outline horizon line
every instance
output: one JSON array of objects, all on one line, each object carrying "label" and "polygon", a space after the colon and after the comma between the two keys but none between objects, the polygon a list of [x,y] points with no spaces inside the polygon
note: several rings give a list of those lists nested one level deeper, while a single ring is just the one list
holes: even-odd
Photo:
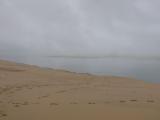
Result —
[{"label": "horizon line", "polygon": [[51,55],[46,57],[53,57],[57,58],[55,57],[60,58],[78,58],[76,59],[81,58],[87,58],[85,59],[89,58],[87,59],[91,58],[94,59],[98,58],[96,59],[101,58],[135,58],[139,59],[137,58],[142,59],[156,59],[160,60],[160,56],[158,55]]}]

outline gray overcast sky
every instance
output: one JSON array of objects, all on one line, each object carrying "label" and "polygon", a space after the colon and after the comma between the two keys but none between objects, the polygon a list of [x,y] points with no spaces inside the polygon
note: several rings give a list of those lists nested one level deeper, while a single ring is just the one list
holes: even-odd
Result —
[{"label": "gray overcast sky", "polygon": [[0,0],[0,53],[3,54],[7,53],[25,54],[36,53],[52,55],[59,54],[101,54],[105,55],[110,54],[136,54],[159,55],[160,53],[160,8],[160,0]]}]

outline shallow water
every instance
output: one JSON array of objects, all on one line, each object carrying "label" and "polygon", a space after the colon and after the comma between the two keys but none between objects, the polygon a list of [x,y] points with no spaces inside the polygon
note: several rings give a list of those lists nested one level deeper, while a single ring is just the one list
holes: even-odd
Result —
[{"label": "shallow water", "polygon": [[82,73],[87,73],[99,75],[105,75],[118,76],[129,77],[142,80],[153,82],[160,82],[160,60],[155,58],[150,59],[142,58],[143,59],[138,58],[120,57],[105,57],[101,58],[95,57],[96,58],[90,57],[92,58],[88,57],[62,57],[53,57],[33,56],[0,56],[0,59],[9,60],[22,63],[36,65],[43,67],[45,67],[57,69],[63,69],[75,72]]}]

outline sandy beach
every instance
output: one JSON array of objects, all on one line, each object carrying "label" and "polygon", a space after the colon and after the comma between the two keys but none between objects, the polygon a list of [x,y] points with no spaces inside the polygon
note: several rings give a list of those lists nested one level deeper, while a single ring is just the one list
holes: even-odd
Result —
[{"label": "sandy beach", "polygon": [[106,76],[98,76],[87,74],[80,74],[61,70],[57,70],[46,68],[42,68],[35,66],[20,64],[15,63],[1,60],[0,63],[0,120],[160,120],[160,84],[152,83],[148,83],[141,80],[136,80],[129,78]]}]

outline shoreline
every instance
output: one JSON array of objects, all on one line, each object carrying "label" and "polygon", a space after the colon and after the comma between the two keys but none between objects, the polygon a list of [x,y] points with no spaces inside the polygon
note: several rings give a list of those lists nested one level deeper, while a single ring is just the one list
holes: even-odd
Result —
[{"label": "shoreline", "polygon": [[1,60],[0,58],[0,62],[5,62],[15,64],[19,66],[22,66],[20,65],[24,66],[28,66],[37,68],[41,69],[48,70],[56,71],[69,73],[73,74],[86,75],[98,77],[111,77],[120,78],[124,79],[122,78],[130,80],[142,81],[147,83],[160,84],[160,83],[156,83],[154,82],[148,81],[137,79],[133,77],[118,76],[110,75],[101,75],[89,73],[85,72],[87,73],[77,72],[72,71],[63,69],[57,69],[50,67],[45,67],[37,65],[32,64],[28,64],[20,62],[18,62],[7,60]]},{"label": "shoreline", "polygon": [[160,84],[153,83],[149,83],[142,80],[135,80],[130,78],[109,76],[100,76],[88,74],[83,74],[68,71],[64,70],[57,70],[50,68],[44,68],[33,65],[29,65],[20,63],[11,62],[3,60],[0,60],[0,120],[29,120],[45,120],[43,119],[52,120],[54,119],[59,120],[97,120],[100,118],[103,120],[109,119],[110,120],[136,120],[134,119],[141,120],[160,120],[160,115],[159,113],[160,109]]}]

